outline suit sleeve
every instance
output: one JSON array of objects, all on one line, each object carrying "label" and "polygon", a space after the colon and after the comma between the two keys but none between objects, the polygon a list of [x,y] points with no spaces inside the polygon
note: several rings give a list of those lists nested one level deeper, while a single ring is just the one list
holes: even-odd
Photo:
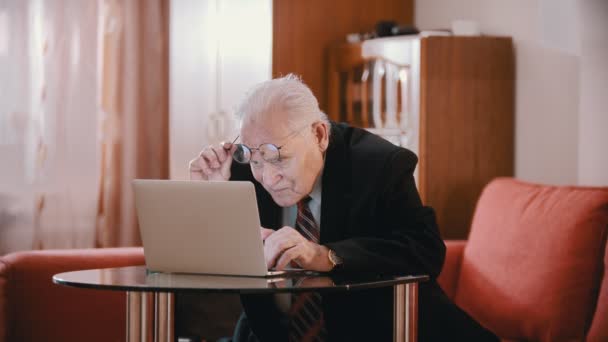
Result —
[{"label": "suit sleeve", "polygon": [[368,204],[374,208],[372,214],[374,227],[365,227],[365,235],[325,244],[344,260],[340,272],[365,272],[387,274],[426,274],[435,279],[440,272],[445,258],[445,246],[439,234],[433,209],[422,205],[415,183],[413,175],[417,159],[410,151],[399,149],[390,157],[383,170],[384,180],[379,183],[379,195]]}]

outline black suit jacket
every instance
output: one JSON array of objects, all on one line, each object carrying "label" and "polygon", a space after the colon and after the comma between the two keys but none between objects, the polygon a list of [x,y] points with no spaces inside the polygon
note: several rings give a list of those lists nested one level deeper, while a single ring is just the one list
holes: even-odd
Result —
[{"label": "black suit jacket", "polygon": [[[436,297],[450,305],[435,282],[445,258],[445,246],[439,234],[433,209],[423,206],[416,187],[413,175],[417,162],[417,156],[408,150],[394,145],[381,138],[366,131],[343,124],[331,124],[331,134],[322,177],[322,203],[320,229],[320,243],[335,251],[345,261],[339,271],[345,275],[410,274],[428,274],[432,280],[420,288],[420,306],[425,305],[424,297]],[[375,289],[323,295],[323,306],[327,330],[331,341],[392,340],[393,288]],[[251,340],[250,330],[260,341],[287,341],[285,317],[276,308],[272,296],[262,295],[242,295],[241,300],[245,313],[241,318],[234,340],[239,341]],[[261,222],[264,227],[276,229],[281,227],[281,210],[259,183],[253,180],[249,167],[235,164],[232,169],[232,180],[252,180],[255,184]],[[421,321],[424,312],[421,307]]]}]

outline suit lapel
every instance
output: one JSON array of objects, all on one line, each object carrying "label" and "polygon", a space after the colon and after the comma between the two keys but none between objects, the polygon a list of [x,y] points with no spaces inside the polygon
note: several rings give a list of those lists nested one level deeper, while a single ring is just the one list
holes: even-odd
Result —
[{"label": "suit lapel", "polygon": [[347,147],[345,143],[345,138],[342,132],[336,124],[332,122],[330,143],[327,151],[322,179],[322,204],[320,230],[321,230],[321,243],[333,242],[341,239],[344,235],[346,226],[348,210],[351,200],[351,173],[348,167],[350,163]]}]

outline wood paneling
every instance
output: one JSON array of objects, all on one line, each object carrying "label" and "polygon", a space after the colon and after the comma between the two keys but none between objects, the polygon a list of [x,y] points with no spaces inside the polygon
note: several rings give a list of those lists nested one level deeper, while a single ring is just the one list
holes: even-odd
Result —
[{"label": "wood paneling", "polygon": [[[362,66],[365,61],[362,55],[362,43],[344,43],[340,44],[332,44],[328,49],[328,67],[327,71],[328,83],[326,104],[325,112],[332,121],[344,121],[341,114],[340,105],[343,93],[340,88],[340,74],[343,73],[351,74],[355,68]],[[346,114],[347,122],[354,124],[351,115]],[[346,91],[346,97],[349,97],[349,91]],[[362,100],[367,98],[367,96],[362,95]],[[349,103],[353,103],[347,99],[345,100]]]},{"label": "wood paneling", "polygon": [[419,188],[425,202],[436,210],[443,239],[466,239],[476,203],[483,187],[495,176],[513,176],[514,142],[514,60],[511,38],[485,37],[432,37],[421,40],[421,94]]},{"label": "wood paneling", "polygon": [[304,81],[318,98],[322,110],[327,111],[327,86],[328,82],[327,71],[327,50],[330,44],[344,40],[347,33],[358,32],[371,32],[378,20],[392,20],[402,24],[411,24],[413,20],[413,0],[274,0],[273,5],[273,78],[290,73],[301,75]]}]

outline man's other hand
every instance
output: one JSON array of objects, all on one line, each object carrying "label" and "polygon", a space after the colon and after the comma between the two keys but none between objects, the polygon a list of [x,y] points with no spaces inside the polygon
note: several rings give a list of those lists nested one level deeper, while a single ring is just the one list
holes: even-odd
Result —
[{"label": "man's other hand", "polygon": [[232,162],[232,155],[236,147],[230,143],[219,143],[221,144],[210,145],[203,149],[199,154],[199,156],[191,160],[189,164],[190,180],[205,180],[226,181],[230,179],[230,170]]},{"label": "man's other hand", "polygon": [[322,272],[330,272],[333,266],[328,257],[329,249],[322,245],[317,244],[305,238],[292,227],[285,226],[267,236],[264,245],[264,254],[268,269],[282,270],[292,262],[304,269]]}]

